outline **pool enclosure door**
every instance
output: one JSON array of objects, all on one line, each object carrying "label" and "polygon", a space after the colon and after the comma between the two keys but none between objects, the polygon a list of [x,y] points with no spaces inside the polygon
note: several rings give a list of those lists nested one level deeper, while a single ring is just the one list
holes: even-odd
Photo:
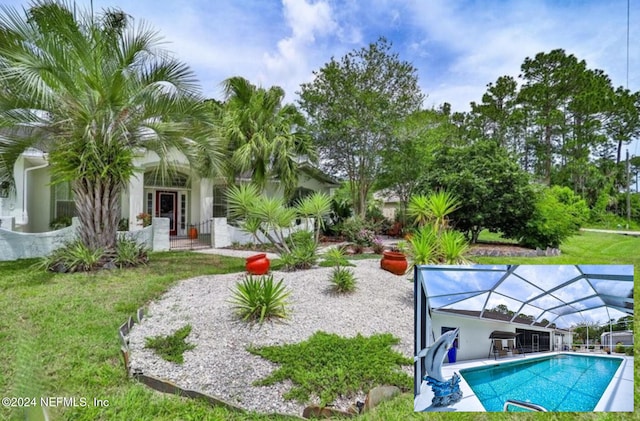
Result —
[{"label": "pool enclosure door", "polygon": [[532,334],[532,352],[539,352],[539,334]]}]

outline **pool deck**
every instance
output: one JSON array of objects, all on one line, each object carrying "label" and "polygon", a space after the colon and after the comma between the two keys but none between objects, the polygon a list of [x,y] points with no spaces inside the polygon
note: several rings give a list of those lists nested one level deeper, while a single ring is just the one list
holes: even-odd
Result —
[{"label": "pool deck", "polygon": [[[598,354],[598,356],[623,358],[624,360],[616,372],[611,382],[603,394],[594,411],[617,412],[634,412],[633,357],[629,356]],[[463,396],[461,401],[449,407],[435,407],[431,406],[433,395],[431,387],[426,385],[426,381],[422,382],[420,393],[414,399],[414,410],[428,412],[487,412],[466,381],[461,377],[460,386]],[[547,352],[500,358],[499,360],[487,359],[463,361],[451,364],[443,364],[442,373],[445,379],[451,378],[454,373],[462,369],[500,364],[513,361],[519,361],[559,354],[578,355],[583,355],[582,353],[568,352]],[[588,355],[593,355],[593,353],[584,353]]]}]

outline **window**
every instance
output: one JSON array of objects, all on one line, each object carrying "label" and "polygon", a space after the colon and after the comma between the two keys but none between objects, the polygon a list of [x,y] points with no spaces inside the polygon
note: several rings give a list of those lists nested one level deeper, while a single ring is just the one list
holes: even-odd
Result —
[{"label": "window", "polygon": [[155,214],[153,206],[153,194],[152,192],[148,192],[147,194],[146,213],[150,215],[154,215]]},{"label": "window", "polygon": [[[460,330],[457,334],[452,346],[459,349],[459,344]],[[457,328],[453,327],[441,327],[441,334],[443,334],[449,331],[455,330]]]},{"label": "window", "polygon": [[71,187],[69,182],[62,182],[57,184],[53,187],[54,219],[72,217],[77,215],[75,204]]},{"label": "window", "polygon": [[180,228],[183,232],[186,228],[186,202],[187,202],[185,193],[181,193],[180,196]]},{"label": "window", "polygon": [[150,187],[160,187],[183,188],[190,188],[190,185],[188,176],[182,173],[174,172],[168,174],[164,174],[158,170],[146,171],[144,175],[144,185]]},{"label": "window", "polygon": [[226,190],[226,186],[222,185],[215,185],[213,188],[213,208],[212,217],[227,217],[227,201],[225,196]]}]

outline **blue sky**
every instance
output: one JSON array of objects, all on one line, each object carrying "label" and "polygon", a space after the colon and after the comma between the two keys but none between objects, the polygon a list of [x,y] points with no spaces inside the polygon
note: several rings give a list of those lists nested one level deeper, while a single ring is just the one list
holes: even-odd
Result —
[{"label": "blue sky", "polygon": [[[94,0],[95,11],[107,6],[118,6],[137,20],[144,20],[160,32],[168,43],[167,47],[195,70],[207,97],[221,98],[221,82],[228,77],[240,75],[261,86],[279,85],[285,89],[288,101],[293,102],[300,84],[312,80],[312,71],[320,68],[333,57],[339,58],[350,51],[363,47],[383,36],[392,42],[394,51],[417,68],[421,88],[427,96],[425,107],[450,102],[454,111],[468,111],[470,101],[480,101],[487,84],[504,75],[517,76],[525,57],[560,48],[586,61],[589,68],[601,69],[611,77],[614,86],[627,86],[627,0],[486,0],[466,1],[444,0],[254,0],[232,1]],[[629,90],[640,91],[640,2],[630,0]],[[28,5],[28,1],[6,0],[2,3],[19,7]],[[89,0],[77,0],[78,5],[89,5]],[[640,154],[637,144],[631,154]]]}]

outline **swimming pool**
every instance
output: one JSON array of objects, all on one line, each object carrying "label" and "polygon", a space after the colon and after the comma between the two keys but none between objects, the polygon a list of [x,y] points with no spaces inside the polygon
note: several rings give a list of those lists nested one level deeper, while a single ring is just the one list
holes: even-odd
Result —
[{"label": "swimming pool", "polygon": [[487,411],[503,411],[504,403],[508,398],[538,404],[550,411],[593,411],[623,359],[618,358],[560,354],[552,356],[475,368],[461,369],[460,374],[469,385]]}]

